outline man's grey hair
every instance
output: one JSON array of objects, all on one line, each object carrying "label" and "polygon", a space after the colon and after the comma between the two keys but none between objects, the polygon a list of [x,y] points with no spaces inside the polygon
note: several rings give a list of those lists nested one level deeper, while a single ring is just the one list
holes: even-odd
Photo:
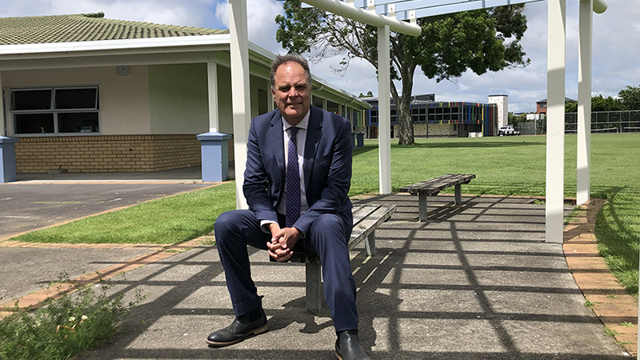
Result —
[{"label": "man's grey hair", "polygon": [[270,76],[270,80],[272,89],[276,88],[275,87],[275,74],[277,69],[282,65],[289,62],[294,62],[299,64],[305,70],[309,86],[311,87],[311,76],[309,66],[307,60],[303,57],[297,54],[287,54],[285,55],[277,55],[271,66]]}]

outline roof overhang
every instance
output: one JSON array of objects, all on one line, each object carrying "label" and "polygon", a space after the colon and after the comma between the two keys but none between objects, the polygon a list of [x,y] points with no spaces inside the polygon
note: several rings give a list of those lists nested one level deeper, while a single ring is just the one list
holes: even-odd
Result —
[{"label": "roof overhang", "polygon": [[215,51],[224,48],[228,49],[230,39],[229,34],[189,36],[178,37],[111,40],[53,43],[38,44],[6,45],[0,46],[0,60],[27,59],[87,56],[104,55],[124,55],[158,53],[194,51]]},{"label": "roof overhang", "polygon": [[[0,70],[24,70],[127,65],[147,65],[216,62],[229,67],[228,55],[216,56],[216,52],[230,52],[230,34],[212,35],[184,36],[178,37],[112,40],[35,44],[13,45],[0,45]],[[257,45],[249,42],[249,50],[251,63],[260,68],[251,70],[263,77],[268,78],[271,64],[276,55]],[[321,88],[341,98],[350,98],[348,103],[363,108],[369,108],[368,104],[360,100],[354,95],[327,82],[312,74],[313,87]]]}]

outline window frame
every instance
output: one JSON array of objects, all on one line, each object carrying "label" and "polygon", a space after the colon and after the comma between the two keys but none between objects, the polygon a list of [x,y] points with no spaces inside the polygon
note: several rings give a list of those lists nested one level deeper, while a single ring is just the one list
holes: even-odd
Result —
[{"label": "window frame", "polygon": [[[102,134],[101,129],[102,131],[100,104],[100,91],[98,85],[80,85],[76,86],[55,86],[37,87],[9,88],[9,112],[11,116],[13,128],[13,136],[20,137],[36,137],[59,136],[94,136]],[[56,94],[58,90],[72,90],[74,89],[95,89],[95,102],[93,107],[86,108],[56,109]],[[60,132],[60,114],[68,114],[70,113],[97,113],[97,125],[98,131],[86,132]],[[53,122],[53,132],[47,133],[17,133],[17,121],[16,116],[21,114],[52,114]],[[51,96],[49,109],[19,110],[13,110],[14,104],[14,93],[24,91],[41,91],[43,90],[51,90]]]}]

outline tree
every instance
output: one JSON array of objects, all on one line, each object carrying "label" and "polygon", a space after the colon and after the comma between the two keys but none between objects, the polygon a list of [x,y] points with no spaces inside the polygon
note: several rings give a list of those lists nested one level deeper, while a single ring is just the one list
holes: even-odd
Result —
[{"label": "tree", "polygon": [[359,98],[372,97],[374,96],[371,90],[369,90],[366,94],[360,93],[358,96]]},{"label": "tree", "polygon": [[[417,23],[422,29],[421,35],[417,37],[392,32],[390,36],[391,73],[392,79],[401,81],[401,92],[391,82],[391,94],[398,110],[399,128],[399,144],[408,145],[414,143],[413,126],[410,109],[414,73],[419,66],[425,76],[430,79],[454,81],[468,69],[479,75],[489,71],[498,71],[508,67],[525,66],[529,63],[521,46],[520,41],[527,27],[526,16],[522,14],[525,5],[512,5],[485,10],[478,10],[419,19]],[[311,61],[341,55],[340,68],[334,69],[337,73],[346,71],[352,58],[360,58],[370,62],[377,70],[377,27],[370,26],[314,8],[301,9],[300,0],[285,0],[284,5],[285,16],[279,15],[275,19],[279,26],[275,39],[291,52],[300,53],[311,52]]]},{"label": "tree", "polygon": [[[623,106],[620,100],[612,98],[611,96],[607,97],[603,97],[602,95],[598,95],[591,98],[591,111],[614,111],[623,110]],[[578,102],[565,102],[565,113],[573,113],[577,112],[578,106]]]},{"label": "tree", "polygon": [[618,99],[615,99],[610,96],[606,97],[606,98],[601,95],[597,95],[599,96],[592,97],[591,104],[591,111],[615,111],[622,110],[622,105]]},{"label": "tree", "polygon": [[621,103],[624,110],[640,110],[640,86],[636,87],[631,86],[627,86],[627,88],[622,90],[617,94],[620,99]]},{"label": "tree", "polygon": [[508,116],[508,124],[514,125],[514,127],[515,127],[521,123],[523,123],[527,121],[526,116],[528,115],[526,114],[521,114],[517,115],[509,111]]}]

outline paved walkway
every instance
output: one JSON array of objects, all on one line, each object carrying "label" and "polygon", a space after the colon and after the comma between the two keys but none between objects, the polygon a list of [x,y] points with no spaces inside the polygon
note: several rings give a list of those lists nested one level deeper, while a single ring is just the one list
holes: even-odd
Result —
[{"label": "paved walkway", "polygon": [[[464,197],[462,207],[452,207],[450,196],[437,196],[428,223],[417,222],[417,197],[393,194],[359,201],[398,204],[398,212],[377,231],[377,255],[367,260],[362,249],[352,252],[352,264],[358,289],[361,339],[373,359],[629,359],[613,337],[604,335],[604,327],[592,309],[584,306],[585,300],[567,265],[561,244],[544,244],[544,207],[528,199],[506,197]],[[317,317],[304,311],[304,266],[269,263],[265,252],[250,250],[254,265],[252,270],[269,318],[270,331],[228,348],[208,349],[204,340],[210,332],[228,324],[233,317],[217,252],[211,245],[200,245],[176,254],[172,252],[146,253],[123,265],[138,265],[154,254],[166,254],[113,279],[114,289],[131,295],[137,287],[147,296],[143,303],[134,308],[122,334],[111,345],[80,357],[88,359],[332,359],[334,336],[331,319],[325,307]]]}]

